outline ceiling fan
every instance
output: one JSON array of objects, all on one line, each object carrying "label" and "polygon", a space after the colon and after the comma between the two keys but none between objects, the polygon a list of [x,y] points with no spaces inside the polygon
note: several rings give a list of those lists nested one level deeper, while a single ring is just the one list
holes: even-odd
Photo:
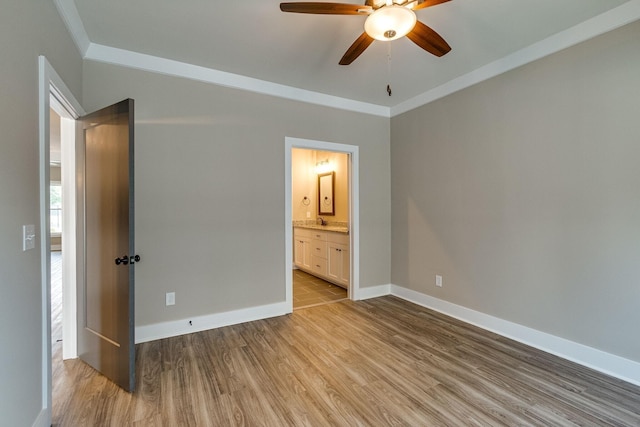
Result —
[{"label": "ceiling fan", "polygon": [[339,65],[349,65],[364,52],[364,50],[375,40],[390,41],[406,36],[421,48],[434,55],[440,57],[449,52],[451,48],[443,38],[431,28],[417,20],[414,10],[426,8],[450,1],[451,0],[366,0],[364,5],[320,2],[288,2],[279,4],[281,11],[288,12],[314,14],[347,15],[363,15],[367,16],[364,26],[364,32],[349,48],[340,61]]}]

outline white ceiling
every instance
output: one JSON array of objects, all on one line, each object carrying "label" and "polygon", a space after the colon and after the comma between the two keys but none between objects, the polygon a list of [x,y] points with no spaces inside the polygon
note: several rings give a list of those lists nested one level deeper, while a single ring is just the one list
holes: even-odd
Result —
[{"label": "white ceiling", "polygon": [[[279,0],[220,1],[216,0],[54,0],[85,58],[110,62],[107,47],[145,54],[233,74],[276,84],[270,91],[282,90],[281,85],[382,107],[392,115],[396,111],[405,110],[571,45],[640,18],[640,0],[456,0],[417,11],[418,19],[436,30],[452,46],[452,52],[440,58],[430,55],[405,38],[390,43],[376,41],[350,66],[339,66],[338,62],[348,47],[363,31],[364,16],[315,15],[284,13],[279,10]],[[385,90],[389,82],[393,92],[390,98]]]}]

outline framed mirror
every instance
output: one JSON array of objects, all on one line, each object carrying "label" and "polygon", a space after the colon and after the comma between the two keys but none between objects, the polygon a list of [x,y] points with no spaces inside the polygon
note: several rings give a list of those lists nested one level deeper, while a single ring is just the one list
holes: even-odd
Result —
[{"label": "framed mirror", "polygon": [[318,215],[328,215],[330,216],[335,215],[334,190],[335,171],[318,175]]}]

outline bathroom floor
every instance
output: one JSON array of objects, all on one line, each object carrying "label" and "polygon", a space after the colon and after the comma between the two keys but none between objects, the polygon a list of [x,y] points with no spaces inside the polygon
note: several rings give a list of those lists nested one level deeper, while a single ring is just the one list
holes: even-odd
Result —
[{"label": "bathroom floor", "polygon": [[293,270],[293,308],[296,309],[320,305],[345,299],[348,297],[346,289],[330,283],[300,270]]}]

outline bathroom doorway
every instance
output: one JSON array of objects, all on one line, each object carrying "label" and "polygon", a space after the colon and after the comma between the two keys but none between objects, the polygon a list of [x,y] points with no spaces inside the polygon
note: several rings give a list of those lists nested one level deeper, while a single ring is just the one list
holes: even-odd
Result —
[{"label": "bathroom doorway", "polygon": [[348,236],[349,224],[349,157],[348,153],[301,148],[292,148],[292,221],[294,229],[293,302],[293,310],[340,301],[348,298],[350,262],[350,244]]},{"label": "bathroom doorway", "polygon": [[359,286],[358,237],[358,147],[326,142],[286,138],[286,219],[286,297],[291,310],[329,303],[345,299],[357,299]]}]

